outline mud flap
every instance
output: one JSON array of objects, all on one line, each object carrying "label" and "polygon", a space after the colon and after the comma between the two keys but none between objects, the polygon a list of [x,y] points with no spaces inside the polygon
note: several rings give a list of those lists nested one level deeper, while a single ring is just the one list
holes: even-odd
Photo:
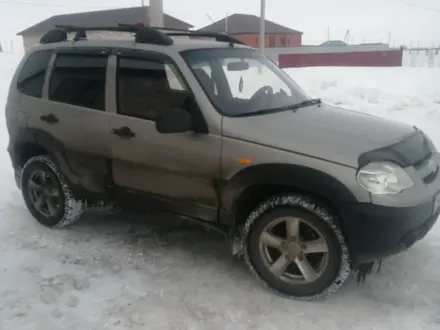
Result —
[{"label": "mud flap", "polygon": [[242,246],[241,237],[237,236],[231,236],[230,239],[230,247],[232,255],[238,259],[239,258],[243,255],[243,250]]},{"label": "mud flap", "polygon": [[365,281],[366,277],[372,273],[374,267],[376,266],[377,268],[376,273],[379,273],[381,269],[382,264],[382,260],[378,260],[380,261],[376,261],[367,263],[360,264],[357,268],[356,273],[357,271],[357,282],[358,284],[366,282]]},{"label": "mud flap", "polygon": [[19,190],[21,190],[21,184],[22,168],[20,167],[15,167],[14,170],[14,177],[16,185]]}]

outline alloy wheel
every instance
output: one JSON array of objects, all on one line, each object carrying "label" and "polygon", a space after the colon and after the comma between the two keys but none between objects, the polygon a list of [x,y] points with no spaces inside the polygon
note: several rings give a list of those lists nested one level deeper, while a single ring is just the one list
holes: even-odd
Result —
[{"label": "alloy wheel", "polygon": [[36,169],[28,176],[28,190],[29,198],[35,210],[45,217],[55,217],[62,204],[61,190],[55,177],[40,169]]},{"label": "alloy wheel", "polygon": [[264,264],[273,276],[279,279],[292,284],[302,284],[315,282],[324,272],[328,266],[329,254],[329,246],[323,235],[316,227],[300,218],[291,216],[286,216],[275,219],[266,225],[259,238],[259,248]]}]

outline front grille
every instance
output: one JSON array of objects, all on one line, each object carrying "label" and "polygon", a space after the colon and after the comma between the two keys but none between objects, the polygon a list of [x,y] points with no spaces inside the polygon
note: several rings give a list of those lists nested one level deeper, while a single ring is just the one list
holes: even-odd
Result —
[{"label": "front grille", "polygon": [[432,154],[429,154],[420,161],[415,164],[414,163],[414,167],[417,171],[426,185],[434,181],[439,171],[439,167],[432,156]]}]

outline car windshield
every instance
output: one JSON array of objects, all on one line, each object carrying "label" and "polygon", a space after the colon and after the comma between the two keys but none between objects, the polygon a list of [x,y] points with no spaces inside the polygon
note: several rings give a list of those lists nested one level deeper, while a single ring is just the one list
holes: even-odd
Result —
[{"label": "car windshield", "polygon": [[228,116],[239,116],[257,114],[269,110],[288,110],[289,106],[303,102],[309,99],[305,92],[282,70],[266,57],[259,52],[251,49],[229,48],[209,49],[196,50],[182,52],[182,56],[189,65],[211,101],[222,114]]},{"label": "car windshield", "polygon": [[218,111],[227,116],[238,116],[258,114],[270,110],[278,111],[288,110],[290,105],[295,105],[310,99],[302,89],[282,70],[275,64],[259,52],[251,49],[234,48],[229,48],[193,50],[182,52],[182,56],[191,68],[197,79]]}]

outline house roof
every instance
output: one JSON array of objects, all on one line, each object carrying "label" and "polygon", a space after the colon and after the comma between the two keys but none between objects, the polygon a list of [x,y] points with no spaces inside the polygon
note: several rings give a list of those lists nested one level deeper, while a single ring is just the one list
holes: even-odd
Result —
[{"label": "house roof", "polygon": [[[227,30],[228,34],[258,34],[260,30],[260,17],[254,15],[242,14],[234,14],[227,17]],[[302,32],[288,28],[268,20],[266,20],[266,24],[265,29],[266,34],[302,34]],[[226,22],[226,18],[223,19],[203,28],[198,31],[203,32],[225,32]]]},{"label": "house roof", "polygon": [[[131,8],[124,8],[99,11],[86,12],[71,14],[59,15],[51,17],[18,33],[18,35],[28,35],[41,34],[53,29],[55,25],[76,25],[92,27],[95,26],[115,26],[119,23],[132,23],[134,24],[143,21],[144,23],[149,7],[133,7]],[[185,29],[193,27],[192,25],[164,13],[164,25],[167,27]]]}]

